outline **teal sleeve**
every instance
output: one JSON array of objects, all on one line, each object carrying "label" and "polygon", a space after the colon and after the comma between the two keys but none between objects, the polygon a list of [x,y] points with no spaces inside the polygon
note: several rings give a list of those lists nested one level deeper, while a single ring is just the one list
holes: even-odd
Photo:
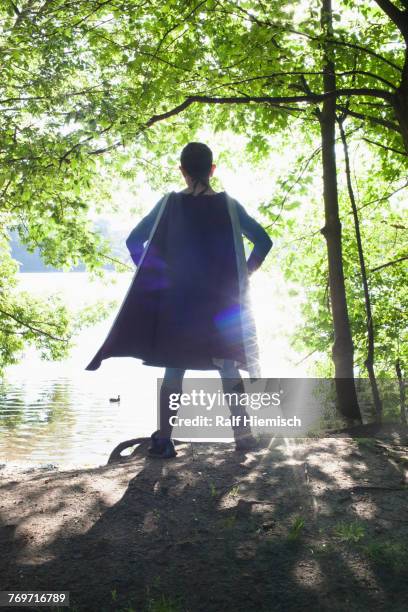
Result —
[{"label": "teal sleeve", "polygon": [[129,235],[126,241],[126,245],[135,264],[136,264],[137,266],[144,249],[144,245],[149,237],[155,221],[160,209],[161,203],[161,199],[154,207],[134,228]]},{"label": "teal sleeve", "polygon": [[247,263],[249,272],[252,272],[260,267],[272,247],[273,243],[266,231],[254,218],[249,215],[241,204],[237,203],[238,215],[242,233],[254,244],[253,249],[248,259]]}]

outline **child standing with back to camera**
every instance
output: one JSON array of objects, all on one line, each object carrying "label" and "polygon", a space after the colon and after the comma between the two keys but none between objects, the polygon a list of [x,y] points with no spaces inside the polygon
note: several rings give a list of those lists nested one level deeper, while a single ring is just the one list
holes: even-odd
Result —
[{"label": "child standing with back to camera", "polygon": [[[152,434],[149,454],[163,458],[175,457],[176,453],[171,437],[172,429],[169,420],[176,412],[169,407],[169,395],[181,393],[185,370],[216,370],[220,373],[224,393],[242,393],[244,388],[239,369],[247,371],[253,379],[259,376],[257,337],[248,297],[248,277],[259,268],[272,246],[272,241],[261,225],[247,213],[243,206],[223,191],[217,193],[211,188],[210,181],[215,169],[212,152],[207,145],[191,141],[181,152],[180,169],[187,186],[183,191],[167,193],[130,233],[126,243],[137,269],[131,285],[106,340],[86,369],[95,370],[108,357],[131,356],[142,359],[144,364],[165,368],[160,394],[159,417],[160,429]],[[248,450],[256,444],[249,427],[245,426],[241,424],[233,428],[236,450]],[[229,405],[232,416],[249,416],[237,402]],[[253,243],[253,249],[246,262],[242,234]]]}]

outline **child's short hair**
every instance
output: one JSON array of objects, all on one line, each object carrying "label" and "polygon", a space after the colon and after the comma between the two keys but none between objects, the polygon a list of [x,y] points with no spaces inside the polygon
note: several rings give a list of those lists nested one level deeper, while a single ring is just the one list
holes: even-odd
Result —
[{"label": "child's short hair", "polygon": [[205,144],[198,142],[189,142],[183,149],[181,153],[180,160],[181,165],[191,178],[207,183],[213,160],[213,155],[211,149]]}]

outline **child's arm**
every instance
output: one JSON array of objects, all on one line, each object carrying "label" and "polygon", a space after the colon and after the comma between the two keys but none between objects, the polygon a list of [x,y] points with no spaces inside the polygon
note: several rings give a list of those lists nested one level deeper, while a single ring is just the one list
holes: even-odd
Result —
[{"label": "child's arm", "polygon": [[254,245],[253,249],[247,261],[248,273],[251,274],[260,267],[271,248],[273,243],[271,239],[263,227],[252,217],[248,214],[243,206],[238,203],[238,214],[242,232]]},{"label": "child's arm", "polygon": [[131,232],[126,241],[126,245],[130,253],[132,260],[137,266],[139,262],[144,249],[144,244],[148,239],[161,205],[161,199],[154,207],[136,226]]}]

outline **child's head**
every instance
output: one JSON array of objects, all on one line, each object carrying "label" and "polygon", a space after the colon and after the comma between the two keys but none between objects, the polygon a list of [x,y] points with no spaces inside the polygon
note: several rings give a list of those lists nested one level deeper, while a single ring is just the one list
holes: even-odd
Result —
[{"label": "child's head", "polygon": [[180,169],[188,185],[192,187],[194,192],[196,186],[200,184],[208,188],[209,184],[209,180],[213,173],[215,168],[213,161],[213,157],[211,149],[205,144],[197,142],[190,142],[182,150],[180,158]]}]

